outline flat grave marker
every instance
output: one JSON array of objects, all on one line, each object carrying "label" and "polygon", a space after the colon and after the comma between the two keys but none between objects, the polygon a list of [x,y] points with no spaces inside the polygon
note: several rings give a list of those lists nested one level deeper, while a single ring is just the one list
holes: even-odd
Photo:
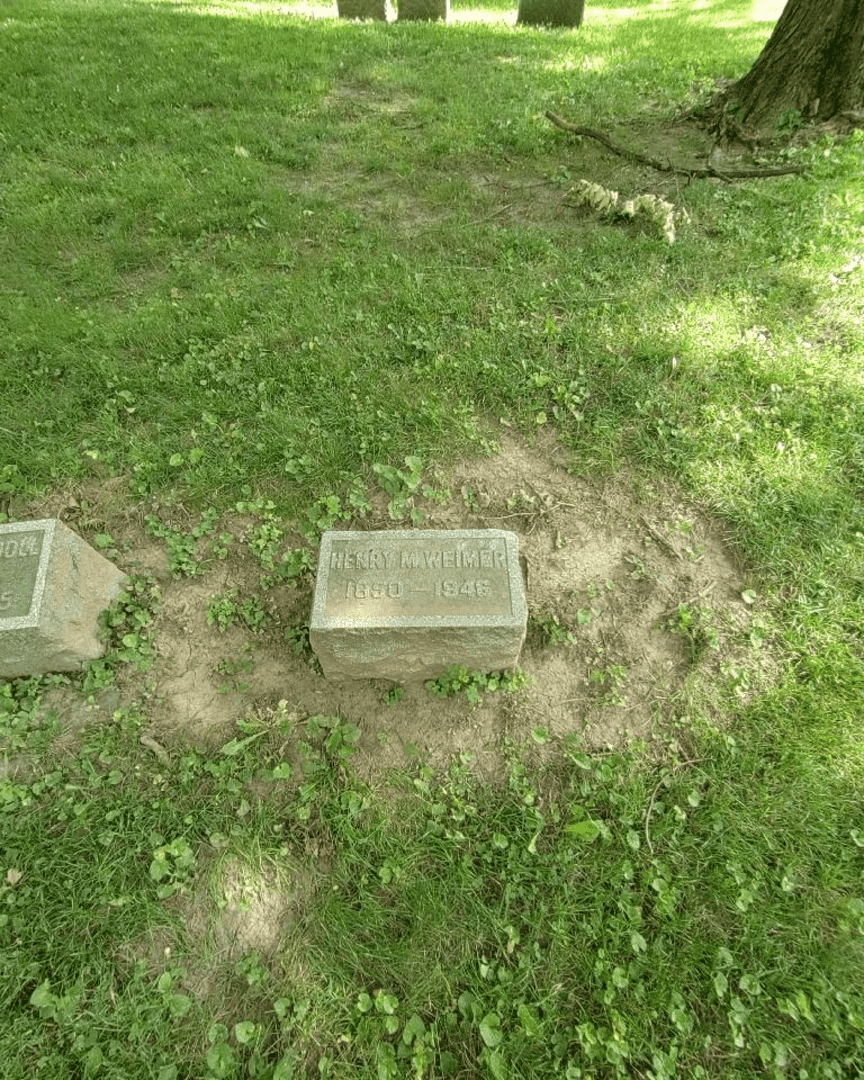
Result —
[{"label": "flat grave marker", "polygon": [[98,616],[120,592],[125,575],[95,551],[58,519],[37,520],[0,524],[0,677],[10,678],[51,672],[80,670],[91,660],[103,655],[104,645],[98,638]]},{"label": "flat grave marker", "polygon": [[527,617],[516,533],[502,530],[389,530],[374,532],[326,532],[322,536],[309,639],[327,677],[382,678],[401,683],[438,676],[456,663],[487,672],[514,667],[525,636]]}]

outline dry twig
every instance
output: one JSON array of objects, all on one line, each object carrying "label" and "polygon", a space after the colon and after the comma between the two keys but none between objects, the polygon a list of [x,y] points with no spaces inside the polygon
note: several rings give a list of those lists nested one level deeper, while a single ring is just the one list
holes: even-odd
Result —
[{"label": "dry twig", "polygon": [[139,743],[151,751],[165,764],[170,764],[170,756],[164,747],[156,740],[151,736],[145,733],[139,737]]},{"label": "dry twig", "polygon": [[[650,820],[657,794],[661,786],[668,780],[671,772],[662,777],[655,787],[650,799],[645,819],[644,831],[647,844],[650,851],[653,855],[654,848],[650,838],[649,829]],[[676,763],[671,770],[673,772],[683,767],[700,763],[706,759],[700,758]]]},{"label": "dry twig", "polygon": [[650,523],[644,516],[640,516],[639,520],[651,536],[659,545],[667,550],[676,558],[681,559],[682,557],[675,547],[654,527]]}]

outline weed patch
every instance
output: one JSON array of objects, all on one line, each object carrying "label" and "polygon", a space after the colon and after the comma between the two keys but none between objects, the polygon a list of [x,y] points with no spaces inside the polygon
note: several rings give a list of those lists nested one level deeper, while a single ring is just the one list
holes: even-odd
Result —
[{"label": "weed patch", "polygon": [[[564,645],[573,644],[576,640],[573,633],[565,626],[561,622],[556,614],[550,612],[529,616],[528,635],[536,641],[540,648],[552,647],[558,645]],[[588,619],[583,615],[583,624],[590,620],[590,612]]]},{"label": "weed patch", "polygon": [[487,673],[480,671],[470,671],[467,667],[455,665],[436,680],[429,680],[424,684],[429,692],[438,696],[445,697],[462,693],[470,704],[478,706],[484,693],[502,690],[513,693],[529,684],[529,678],[525,673],[517,669],[511,672]]},{"label": "weed patch", "polygon": [[169,555],[169,564],[172,574],[178,577],[190,577],[203,574],[203,565],[198,553],[198,541],[212,533],[219,515],[215,510],[209,509],[203,516],[201,522],[188,533],[181,532],[167,525],[154,515],[149,515],[146,520],[148,533],[165,541]]}]

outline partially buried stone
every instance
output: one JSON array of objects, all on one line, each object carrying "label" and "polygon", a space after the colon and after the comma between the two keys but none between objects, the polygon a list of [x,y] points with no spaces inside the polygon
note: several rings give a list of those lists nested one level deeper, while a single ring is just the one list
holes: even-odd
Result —
[{"label": "partially buried stone", "polygon": [[57,518],[0,524],[0,677],[15,677],[81,669],[104,652],[98,629],[98,616],[120,592],[125,575],[93,549]]},{"label": "partially buried stone", "polygon": [[326,532],[322,537],[309,637],[326,677],[385,679],[401,683],[437,677],[454,664],[485,671],[508,669],[516,665],[525,635],[527,617],[516,534],[501,530],[393,530],[376,532]]}]

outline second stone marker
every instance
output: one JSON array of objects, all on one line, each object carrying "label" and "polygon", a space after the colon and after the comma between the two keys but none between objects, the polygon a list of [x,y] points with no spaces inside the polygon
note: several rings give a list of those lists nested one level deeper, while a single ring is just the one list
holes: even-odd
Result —
[{"label": "second stone marker", "polygon": [[527,615],[515,533],[501,530],[392,530],[376,532],[326,532],[322,537],[310,630],[310,642],[327,677],[389,679],[400,683],[437,677],[455,663],[486,672],[515,667],[525,635]]},{"label": "second stone marker", "polygon": [[99,616],[119,594],[126,576],[57,518],[0,524],[0,677],[9,678],[63,671],[81,671],[89,661],[104,655],[105,644],[100,635]]}]

